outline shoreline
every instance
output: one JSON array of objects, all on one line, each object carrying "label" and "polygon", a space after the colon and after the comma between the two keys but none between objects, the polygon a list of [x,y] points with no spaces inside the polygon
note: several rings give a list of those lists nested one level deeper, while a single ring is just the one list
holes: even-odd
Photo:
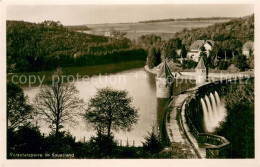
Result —
[{"label": "shoreline", "polygon": [[146,64],[144,67],[145,71],[151,73],[151,74],[155,74],[156,76],[157,72],[156,67],[155,67],[152,69],[150,69]]},{"label": "shoreline", "polygon": [[[88,76],[90,77],[98,75],[104,75],[113,74],[121,72],[138,68],[143,68],[145,63],[145,61],[139,60],[134,60],[136,61],[131,61],[115,63],[111,64],[104,64],[100,65],[90,66],[72,67],[62,68],[64,75],[69,76],[77,77],[77,75],[81,76],[78,78],[83,78],[84,76]],[[16,73],[6,74],[6,77],[7,81],[11,81],[12,77],[16,76],[13,81],[16,82],[18,86],[24,87],[28,87],[29,83],[29,80],[31,76],[35,76],[36,77],[36,81],[35,83],[31,83],[30,86],[39,86],[40,83],[39,78],[44,79],[43,84],[47,84],[51,82],[51,78],[52,74],[55,71],[41,71],[39,72],[34,72]],[[18,82],[19,79],[23,79],[24,83],[22,83]]]}]

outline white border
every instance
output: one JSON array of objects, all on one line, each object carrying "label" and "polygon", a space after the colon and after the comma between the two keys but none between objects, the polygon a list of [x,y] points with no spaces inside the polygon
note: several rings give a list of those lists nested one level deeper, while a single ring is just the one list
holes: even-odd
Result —
[{"label": "white border", "polygon": [[[208,159],[204,160],[198,159],[168,159],[160,160],[154,159],[136,160],[122,160],[124,159],[115,160],[111,159],[107,160],[91,160],[87,159],[65,160],[9,160],[6,159],[6,86],[6,23],[5,25],[6,17],[6,7],[9,5],[20,5],[24,4],[33,5],[54,5],[91,4],[101,5],[141,4],[255,4],[255,46],[259,46],[259,10],[260,2],[256,0],[221,0],[217,1],[211,0],[199,0],[195,1],[189,0],[128,0],[91,0],[87,1],[79,0],[75,1],[67,0],[32,0],[22,1],[14,0],[6,1],[0,1],[0,57],[0,76],[1,80],[0,85],[0,107],[1,105],[0,114],[0,166],[65,166],[134,166],[174,166],[223,166],[260,166],[259,155],[259,114],[259,101],[260,89],[258,85],[259,81],[257,75],[255,75],[255,140],[255,147],[257,148],[255,151],[255,159],[232,159],[214,160]],[[260,67],[257,65],[260,64],[259,48],[255,47],[255,74],[260,73]]]}]

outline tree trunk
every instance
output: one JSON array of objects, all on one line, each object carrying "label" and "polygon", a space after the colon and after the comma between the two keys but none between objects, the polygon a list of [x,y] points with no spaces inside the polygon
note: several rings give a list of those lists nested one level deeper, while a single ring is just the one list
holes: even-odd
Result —
[{"label": "tree trunk", "polygon": [[225,62],[226,60],[226,55],[227,51],[225,51]]},{"label": "tree trunk", "polygon": [[109,151],[108,149],[108,153],[110,156],[112,152],[111,148],[112,150],[111,145],[112,144],[111,141],[112,143],[111,136],[111,131],[112,117],[112,110],[110,105],[109,108],[109,115],[108,130],[108,134],[107,135],[109,144],[108,142],[109,147],[108,145],[109,149],[108,147]]},{"label": "tree trunk", "polygon": [[55,134],[57,138],[59,131],[60,117],[61,112],[60,107],[60,102],[59,93],[59,89],[57,89],[57,93],[56,97],[57,103],[57,108],[56,123],[56,133]]},{"label": "tree trunk", "polygon": [[108,127],[108,131],[107,136],[110,137],[111,131],[112,117],[112,112],[110,106],[109,108],[109,118]]},{"label": "tree trunk", "polygon": [[59,131],[59,118],[57,117],[56,123],[55,136],[57,138]]},{"label": "tree trunk", "polygon": [[208,77],[209,69],[207,64],[206,69],[206,82],[208,82]]},{"label": "tree trunk", "polygon": [[232,59],[234,60],[235,55],[233,50],[232,52]]}]

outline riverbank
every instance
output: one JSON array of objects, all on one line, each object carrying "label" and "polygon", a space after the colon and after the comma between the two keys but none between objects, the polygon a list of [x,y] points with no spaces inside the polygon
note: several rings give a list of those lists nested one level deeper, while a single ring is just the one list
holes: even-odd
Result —
[{"label": "riverbank", "polygon": [[[139,61],[130,61],[111,64],[100,65],[92,66],[71,67],[66,68],[62,68],[65,76],[77,77],[81,78],[85,76],[91,77],[95,75],[103,75],[112,74],[132,69],[137,68],[143,67],[145,65],[145,61],[137,60]],[[25,87],[29,86],[29,83],[30,77],[32,81],[32,76],[36,76],[36,81],[33,83],[31,82],[30,86],[39,86],[41,82],[40,82],[38,78],[44,79],[43,80],[42,84],[47,84],[51,82],[51,78],[53,71],[40,71],[42,72],[38,72],[18,73],[13,73],[7,74],[7,80],[10,81],[12,80],[20,86]]]}]

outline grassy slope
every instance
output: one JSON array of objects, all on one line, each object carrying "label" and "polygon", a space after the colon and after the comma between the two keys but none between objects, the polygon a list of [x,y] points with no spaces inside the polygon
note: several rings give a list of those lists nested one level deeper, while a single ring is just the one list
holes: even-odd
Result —
[{"label": "grassy slope", "polygon": [[98,24],[86,25],[91,28],[92,28],[93,33],[96,34],[102,34],[110,28],[113,28],[120,31],[125,32],[127,33],[126,37],[130,39],[138,39],[140,36],[148,34],[155,34],[161,36],[164,40],[168,40],[168,39],[173,37],[176,32],[180,31],[184,28],[191,29],[191,28],[206,27],[212,25],[216,23],[220,23],[228,20],[211,20],[209,21],[179,21],[169,22],[149,23],[128,23],[120,24],[116,23],[106,24]]}]

